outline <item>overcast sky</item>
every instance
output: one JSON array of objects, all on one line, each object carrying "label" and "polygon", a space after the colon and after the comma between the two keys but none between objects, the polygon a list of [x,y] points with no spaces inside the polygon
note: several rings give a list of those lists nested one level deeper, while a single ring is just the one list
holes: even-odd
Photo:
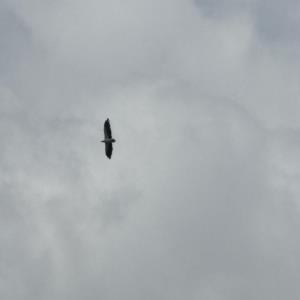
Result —
[{"label": "overcast sky", "polygon": [[[59,0],[45,1],[0,0],[0,167],[0,298],[12,300],[79,300],[84,299],[121,300],[265,300],[300,299],[300,102],[299,98],[300,58],[300,2],[295,0],[150,0]],[[112,160],[105,158],[102,128],[106,117],[110,118],[116,142]]]}]

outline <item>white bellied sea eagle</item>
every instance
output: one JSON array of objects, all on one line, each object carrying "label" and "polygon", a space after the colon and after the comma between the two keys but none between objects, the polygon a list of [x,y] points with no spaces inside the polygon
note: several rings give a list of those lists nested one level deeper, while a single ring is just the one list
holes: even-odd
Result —
[{"label": "white bellied sea eagle", "polygon": [[113,137],[112,139],[112,134],[110,124],[110,122],[108,118],[104,123],[104,140],[100,141],[104,143],[105,143],[105,150],[106,156],[110,159],[111,159],[113,148],[113,143],[116,141]]}]

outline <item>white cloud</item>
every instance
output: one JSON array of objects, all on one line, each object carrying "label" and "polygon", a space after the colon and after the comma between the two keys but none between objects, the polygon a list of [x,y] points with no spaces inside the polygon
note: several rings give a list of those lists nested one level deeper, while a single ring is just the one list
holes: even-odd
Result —
[{"label": "white cloud", "polygon": [[[10,62],[0,74],[1,146],[1,199],[0,206],[1,250],[0,296],[4,299],[171,299],[272,299],[297,298],[300,293],[297,282],[299,265],[299,142],[297,64],[261,33],[257,24],[259,1],[245,3],[231,1],[225,13],[220,13],[224,6],[216,2],[166,1],[131,1],[125,5],[119,1],[55,1],[42,3],[15,1],[0,4],[6,11],[8,30],[3,38],[8,41],[11,31],[15,41],[5,48],[13,50],[14,45],[23,45],[26,55],[20,50],[6,51]],[[109,116],[117,140],[112,161],[105,159],[101,139],[102,121]]]}]

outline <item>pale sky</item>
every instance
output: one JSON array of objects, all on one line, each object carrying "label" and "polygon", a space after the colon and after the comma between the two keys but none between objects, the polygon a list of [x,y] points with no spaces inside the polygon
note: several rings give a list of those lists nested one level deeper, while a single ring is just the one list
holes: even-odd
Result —
[{"label": "pale sky", "polygon": [[[295,0],[231,0],[224,2],[213,0],[57,0],[45,1],[0,0],[0,169],[0,299],[19,300],[95,300],[233,300],[300,299],[300,102],[299,98],[300,58],[300,2]],[[104,156],[103,122],[109,116],[116,143],[111,161]]]}]

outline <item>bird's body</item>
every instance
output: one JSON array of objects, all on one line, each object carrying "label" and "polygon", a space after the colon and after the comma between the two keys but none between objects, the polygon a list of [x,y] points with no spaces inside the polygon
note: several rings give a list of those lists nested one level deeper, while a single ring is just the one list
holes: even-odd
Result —
[{"label": "bird's body", "polygon": [[106,156],[110,159],[112,154],[113,148],[113,143],[117,141],[112,137],[111,129],[110,124],[110,123],[109,119],[107,119],[104,124],[104,140],[100,141],[104,143],[105,143],[105,150]]},{"label": "bird's body", "polygon": [[105,139],[100,142],[108,143],[112,143],[116,142],[116,140],[112,138],[107,138],[109,139]]}]

